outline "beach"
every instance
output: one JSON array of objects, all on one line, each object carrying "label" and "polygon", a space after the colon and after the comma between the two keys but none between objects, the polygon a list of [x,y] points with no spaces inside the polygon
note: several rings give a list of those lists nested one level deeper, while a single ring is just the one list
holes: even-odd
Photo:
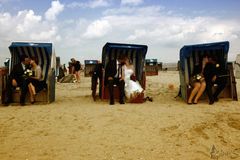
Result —
[{"label": "beach", "polygon": [[[117,101],[114,106],[110,106],[108,101],[101,101],[99,98],[95,103],[91,96],[91,81],[90,77],[84,77],[81,72],[81,83],[56,83],[56,101],[49,104],[41,104],[27,105],[23,107],[14,105],[8,107],[0,106],[0,159],[5,160],[64,160],[68,159],[75,160],[163,160],[208,160],[215,159],[222,160],[229,159],[240,160],[240,102],[229,99],[221,99],[213,105],[209,105],[207,100],[201,100],[197,105],[188,105],[179,97],[175,98],[179,90],[179,75],[177,71],[159,72],[159,76],[151,76],[147,77],[146,88],[145,95],[153,98],[153,102],[147,101],[141,104],[133,104],[127,103],[121,106]],[[238,98],[240,98],[240,79],[237,79],[237,84]]]}]

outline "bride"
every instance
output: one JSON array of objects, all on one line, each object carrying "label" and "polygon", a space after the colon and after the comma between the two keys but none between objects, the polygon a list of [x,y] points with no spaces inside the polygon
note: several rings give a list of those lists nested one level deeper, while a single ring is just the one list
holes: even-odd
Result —
[{"label": "bride", "polygon": [[132,64],[131,65],[128,58],[126,58],[125,61],[125,65],[123,66],[124,72],[123,71],[124,75],[123,77],[125,82],[125,86],[124,91],[125,89],[125,95],[128,100],[131,100],[135,98],[144,91],[142,87],[141,86],[138,81],[135,81],[131,80],[131,76],[134,75],[134,68]]}]

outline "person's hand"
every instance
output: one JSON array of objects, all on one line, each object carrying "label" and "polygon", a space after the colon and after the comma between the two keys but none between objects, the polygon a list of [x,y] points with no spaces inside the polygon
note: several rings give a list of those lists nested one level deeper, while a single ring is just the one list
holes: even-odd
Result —
[{"label": "person's hand", "polygon": [[215,74],[212,79],[212,82],[215,82],[217,77]]},{"label": "person's hand", "polygon": [[112,77],[108,77],[108,80],[113,80],[113,78]]},{"label": "person's hand", "polygon": [[17,81],[14,79],[12,79],[12,86],[17,87]]}]

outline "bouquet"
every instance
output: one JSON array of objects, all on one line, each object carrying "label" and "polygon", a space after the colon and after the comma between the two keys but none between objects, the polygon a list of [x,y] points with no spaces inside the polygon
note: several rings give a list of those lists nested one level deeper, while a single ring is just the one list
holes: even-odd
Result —
[{"label": "bouquet", "polygon": [[32,70],[28,69],[27,68],[24,72],[24,75],[23,76],[25,79],[30,77],[34,75],[33,74]]}]

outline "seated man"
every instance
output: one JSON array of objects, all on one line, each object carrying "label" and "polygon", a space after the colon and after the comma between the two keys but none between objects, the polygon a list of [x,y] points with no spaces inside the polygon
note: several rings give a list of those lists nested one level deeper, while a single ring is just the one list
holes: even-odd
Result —
[{"label": "seated man", "polygon": [[123,73],[122,66],[124,62],[124,55],[123,57],[122,55],[118,57],[117,61],[113,60],[109,61],[106,67],[105,72],[105,81],[108,86],[109,90],[110,100],[110,105],[113,105],[114,103],[114,84],[118,85],[119,87],[119,94],[120,92],[119,102],[120,104],[124,104],[124,89],[125,83],[122,74]]},{"label": "seated man", "polygon": [[[209,100],[209,103],[210,105],[217,101],[218,101],[218,96],[225,87],[226,86],[227,80],[225,76],[221,76],[221,75],[226,74],[226,70],[218,64],[216,62],[216,57],[211,56],[211,57],[208,58],[208,62],[205,67],[203,73],[205,78],[206,84],[206,89]],[[215,84],[217,84],[217,88],[214,94],[212,92],[212,86]]]},{"label": "seated man", "polygon": [[25,75],[25,71],[28,69],[30,69],[30,58],[24,55],[23,54],[20,58],[20,60],[21,62],[15,65],[12,70],[10,74],[7,82],[6,91],[6,96],[4,104],[7,105],[12,102],[12,92],[14,88],[19,87],[20,87],[21,91],[20,100],[20,104],[23,105],[25,104],[25,99],[28,87],[27,84],[28,86]]}]

